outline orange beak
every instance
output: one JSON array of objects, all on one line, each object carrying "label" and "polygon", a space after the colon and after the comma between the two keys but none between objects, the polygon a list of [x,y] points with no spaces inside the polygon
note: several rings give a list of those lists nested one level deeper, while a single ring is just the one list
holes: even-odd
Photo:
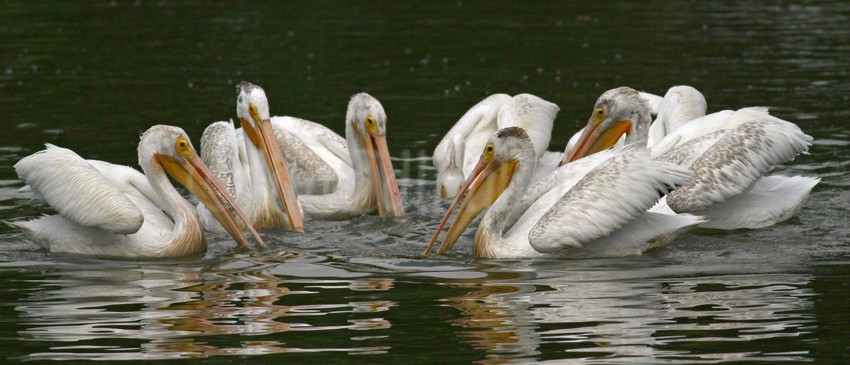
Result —
[{"label": "orange beak", "polygon": [[369,159],[372,172],[372,176],[374,191],[378,207],[379,215],[385,217],[397,218],[404,215],[404,211],[394,171],[389,154],[385,135],[367,133],[364,135],[356,126],[354,129],[358,136]]},{"label": "orange beak", "polygon": [[482,158],[474,168],[469,177],[464,183],[459,193],[450,206],[423,254],[427,255],[436,241],[445,224],[448,220],[452,212],[460,200],[464,200],[455,217],[455,218],[437,252],[438,254],[442,254],[451,249],[459,237],[472,221],[476,217],[499,197],[510,181],[517,165],[516,160],[505,163],[499,163],[494,160],[486,161]]},{"label": "orange beak", "polygon": [[565,164],[594,153],[607,149],[616,144],[622,135],[627,135],[631,132],[632,124],[631,120],[626,120],[618,121],[607,127],[600,130],[600,124],[596,124],[594,120],[590,120],[587,125],[575,146],[570,152],[566,154],[564,159],[562,160],[561,165]]},{"label": "orange beak", "polygon": [[155,160],[177,181],[199,198],[230,235],[239,243],[251,248],[238,223],[233,217],[237,216],[251,233],[259,244],[263,247],[267,246],[233,199],[221,185],[193,149],[190,156],[183,158],[175,158],[163,155],[155,155]]},{"label": "orange beak", "polygon": [[288,221],[292,230],[298,232],[304,232],[303,216],[295,193],[295,189],[289,176],[287,167],[274,135],[271,123],[269,119],[260,120],[252,111],[252,117],[259,127],[259,130],[254,130],[251,124],[242,120],[242,126],[251,141],[263,153],[282,205],[287,216]]}]

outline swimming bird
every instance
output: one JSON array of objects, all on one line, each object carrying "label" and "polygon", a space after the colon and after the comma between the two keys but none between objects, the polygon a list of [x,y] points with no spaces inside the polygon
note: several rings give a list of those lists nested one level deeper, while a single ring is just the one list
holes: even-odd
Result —
[{"label": "swimming bird", "polygon": [[[270,120],[268,103],[264,90],[258,86],[245,82],[237,84],[237,116],[242,128],[236,129],[232,122],[215,122],[205,129],[201,139],[201,156],[212,172],[245,212],[251,224],[258,229],[273,228],[282,228],[300,232],[304,230],[302,210],[299,205],[284,155],[281,151],[274,129]],[[222,232],[223,228],[213,217],[206,206],[202,203],[197,206],[205,228]]]},{"label": "swimming bird", "polygon": [[235,240],[248,247],[248,243],[234,217],[239,217],[261,245],[265,245],[228,193],[218,183],[198,156],[184,131],[177,127],[158,125],[150,128],[142,135],[138,148],[138,160],[144,174],[132,168],[95,160],[85,160],[71,150],[47,144],[46,149],[24,158],[15,165],[16,172],[29,188],[60,214],[25,221],[7,222],[41,246],[55,252],[118,257],[143,258],[183,256],[205,252],[207,248],[204,231],[194,207],[171,185],[166,173],[186,187],[212,210],[216,217]]},{"label": "swimming bird", "polygon": [[[664,203],[653,209],[659,211],[700,214],[710,220],[702,227],[719,229],[758,228],[768,226],[791,217],[798,211],[819,179],[799,176],[789,177],[780,175],[764,176],[773,166],[793,160],[798,154],[807,153],[812,137],[805,134],[794,124],[769,115],[766,108],[751,107],[695,119],[681,125],[655,144],[652,153],[658,160],[672,162],[687,168],[694,173],[694,179],[688,184],[665,197]],[[608,90],[598,99],[591,117],[579,143],[568,155],[571,161],[607,148],[619,137],[626,134],[626,142],[647,146],[650,124],[649,109],[635,90],[625,87]],[[662,118],[663,104],[659,111]],[[688,105],[679,103],[679,108]]]},{"label": "swimming bird", "polygon": [[671,163],[652,161],[646,148],[625,147],[607,151],[561,167],[535,183],[531,181],[537,160],[532,141],[521,127],[508,127],[497,132],[486,144],[477,164],[461,190],[467,193],[457,195],[425,252],[429,251],[458,202],[464,199],[437,253],[443,253],[450,249],[475,217],[489,206],[476,231],[473,246],[474,257],[487,258],[561,257],[589,257],[637,255],[649,248],[664,245],[688,228],[704,222],[701,217],[689,215],[671,215],[646,212],[658,199],[672,189],[689,181],[690,172]]},{"label": "swimming bird", "polygon": [[341,218],[377,212],[381,217],[400,217],[405,214],[386,141],[387,117],[383,107],[379,101],[367,93],[359,93],[352,96],[348,104],[345,120],[346,130],[345,139],[321,124],[288,116],[270,118],[283,152],[291,166],[300,204],[306,214],[327,218]]},{"label": "swimming bird", "polygon": [[491,95],[474,105],[459,119],[438,144],[434,151],[432,159],[437,175],[437,189],[441,197],[446,199],[455,197],[466,177],[470,173],[476,162],[481,150],[490,136],[498,130],[496,122],[500,108],[511,99],[510,95],[500,93]]},{"label": "swimming bird", "polygon": [[536,176],[540,177],[553,170],[560,159],[560,153],[546,151],[550,142],[554,120],[559,110],[557,105],[531,94],[519,94],[512,97],[506,94],[495,94],[486,98],[469,109],[444,137],[435,149],[432,159],[437,172],[437,189],[441,197],[447,199],[456,196],[463,181],[471,172],[486,141],[499,129],[511,126],[517,126],[526,130],[533,142],[535,151],[539,161]]}]

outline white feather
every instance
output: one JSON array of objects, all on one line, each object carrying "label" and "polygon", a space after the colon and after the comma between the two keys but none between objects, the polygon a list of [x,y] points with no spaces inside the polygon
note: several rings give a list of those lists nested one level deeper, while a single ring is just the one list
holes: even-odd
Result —
[{"label": "white feather", "polygon": [[[695,212],[714,204],[720,203],[743,192],[775,165],[792,160],[799,154],[807,151],[811,137],[804,134],[795,125],[764,114],[757,114],[759,119],[751,120],[721,134],[715,143],[690,164],[682,164],[694,173],[694,179],[692,183],[679,189],[668,196],[667,202],[675,212]],[[676,148],[668,154],[680,159],[686,148]]]},{"label": "white feather", "polygon": [[132,202],[99,171],[89,163],[71,150],[47,144],[46,149],[24,158],[15,165],[16,172],[30,187],[61,215],[82,226],[96,228],[115,233],[126,234],[134,233],[140,229],[144,221],[142,213]]},{"label": "white feather", "polygon": [[690,177],[690,172],[675,165],[651,160],[648,151],[637,151],[633,153],[613,156],[587,174],[550,209],[541,218],[529,234],[530,242],[535,249],[542,252],[554,252],[566,247],[582,247],[584,243],[610,234],[646,211],[664,194],[678,185],[686,183]]},{"label": "white feather", "polygon": [[546,151],[550,143],[553,124],[559,110],[558,106],[534,95],[528,94],[518,94],[500,108],[497,120],[498,129],[514,126],[522,128],[526,131],[533,144],[537,159],[542,157]]},{"label": "white feather", "polygon": [[203,252],[206,248],[202,227],[193,208],[172,186],[162,167],[154,161],[154,154],[180,158],[173,146],[178,137],[189,139],[180,128],[159,125],[150,128],[142,137],[139,147],[139,163],[146,175],[129,167],[93,160],[85,160],[70,150],[50,145],[44,150],[22,159],[16,166],[19,176],[60,214],[27,220],[6,223],[21,231],[36,243],[54,252],[124,257],[151,257],[180,256]]}]

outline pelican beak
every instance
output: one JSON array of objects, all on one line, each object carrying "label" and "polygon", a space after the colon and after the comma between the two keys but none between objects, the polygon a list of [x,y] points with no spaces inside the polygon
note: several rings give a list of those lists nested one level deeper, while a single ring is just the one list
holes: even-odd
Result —
[{"label": "pelican beak", "polygon": [[243,234],[239,224],[233,217],[238,217],[260,245],[265,249],[266,245],[234,200],[220,184],[191,146],[185,153],[181,153],[178,158],[156,154],[155,158],[168,174],[185,187],[201,201],[234,239],[241,244],[250,248],[247,238]]},{"label": "pelican beak", "polygon": [[482,157],[462,186],[459,193],[450,206],[423,254],[427,255],[438,238],[441,231],[458,202],[463,199],[463,203],[459,209],[443,241],[437,251],[438,254],[442,254],[451,249],[463,232],[477,215],[492,204],[506,188],[512,177],[517,165],[516,161],[500,163],[493,160],[487,161]]},{"label": "pelican beak", "polygon": [[295,193],[295,189],[289,176],[287,167],[274,134],[270,119],[261,119],[257,116],[255,108],[251,108],[251,118],[255,121],[258,126],[258,130],[254,129],[251,123],[242,120],[242,127],[252,142],[263,154],[265,158],[273,181],[288,219],[290,229],[297,232],[303,232],[304,228],[302,212]]},{"label": "pelican beak", "polygon": [[404,215],[404,211],[394,171],[389,154],[385,135],[368,133],[364,134],[355,128],[370,161],[374,191],[380,216],[384,217],[397,218]]},{"label": "pelican beak", "polygon": [[624,120],[618,121],[605,128],[600,128],[601,124],[597,124],[593,119],[591,119],[573,149],[566,154],[564,160],[562,160],[561,165],[571,162],[591,154],[607,149],[616,144],[622,135],[631,133],[632,123],[630,120]]}]

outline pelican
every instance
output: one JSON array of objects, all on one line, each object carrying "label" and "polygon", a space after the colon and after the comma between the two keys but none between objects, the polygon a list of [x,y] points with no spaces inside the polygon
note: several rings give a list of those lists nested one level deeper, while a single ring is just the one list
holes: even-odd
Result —
[{"label": "pelican", "polygon": [[[664,202],[653,211],[684,212],[702,215],[710,220],[703,227],[720,229],[759,228],[771,225],[791,217],[798,211],[819,179],[806,177],[764,176],[773,166],[793,160],[798,154],[807,153],[812,137],[805,134],[794,124],[769,115],[766,108],[751,107],[732,112],[721,112],[692,120],[675,129],[653,146],[653,154],[658,160],[672,162],[687,168],[694,173],[693,181],[665,197]],[[644,146],[648,143],[649,118],[648,107],[633,89],[622,87],[605,92],[598,100],[585,131],[576,147],[570,152],[568,160],[572,161],[610,146],[612,142],[625,133],[627,143],[635,143]],[[659,111],[662,118],[663,104]]]},{"label": "pelican", "polygon": [[[658,115],[656,121],[651,124],[648,132],[649,146],[666,134],[668,130],[672,130],[691,119],[704,115],[706,107],[705,99],[695,88],[675,87],[670,89],[664,97],[641,91],[638,92],[638,97],[644,101],[648,107],[650,115]],[[578,131],[570,138],[564,151],[560,165],[564,165],[574,159],[570,154],[586,130],[587,126]],[[621,135],[613,146],[623,146],[626,141],[626,135]],[[691,102],[688,107],[681,109],[675,106],[686,101]],[[702,104],[700,110],[700,98]]]},{"label": "pelican", "polygon": [[299,194],[298,199],[305,213],[316,217],[333,218],[347,217],[377,212],[381,217],[400,217],[405,215],[386,141],[387,116],[380,102],[367,93],[358,93],[350,98],[346,115],[346,135],[345,139],[323,125],[293,117],[272,117],[271,121],[285,156],[299,172],[293,172],[294,181]]},{"label": "pelican", "polygon": [[[237,84],[237,116],[243,128],[235,129],[232,122],[215,122],[205,129],[201,139],[201,156],[210,169],[245,212],[251,224],[258,229],[271,228],[284,228],[299,232],[304,230],[302,213],[287,167],[287,162],[282,154],[270,120],[268,103],[264,90],[258,86],[245,82]],[[223,227],[213,217],[209,210],[201,203],[198,208],[203,223],[206,228],[215,231],[222,231]]]},{"label": "pelican", "polygon": [[[700,217],[689,215],[671,215],[646,212],[658,199],[672,189],[689,181],[690,172],[671,163],[652,161],[647,150],[627,147],[606,151],[587,160],[578,161],[561,167],[532,185],[532,176],[537,160],[532,141],[521,127],[510,127],[500,130],[488,141],[477,164],[461,189],[467,194],[437,253],[443,253],[450,249],[473,219],[485,208],[490,207],[478,226],[473,245],[474,255],[479,258],[580,257],[637,255],[649,248],[665,244],[689,228],[705,221]],[[425,252],[429,252],[454,208],[465,194],[459,194],[454,200]]]},{"label": "pelican", "polygon": [[446,199],[453,198],[458,192],[466,176],[468,176],[477,161],[477,157],[489,137],[498,130],[497,121],[499,111],[504,104],[511,100],[511,95],[498,93],[491,95],[476,104],[466,112],[448,132],[438,144],[434,151],[432,158],[437,174],[437,188],[442,198]]},{"label": "pelican", "polygon": [[557,105],[531,94],[519,94],[512,97],[506,94],[495,94],[486,98],[469,109],[451,129],[436,147],[432,159],[437,172],[437,189],[442,198],[448,199],[456,196],[463,181],[471,172],[477,161],[477,157],[489,138],[499,129],[511,126],[517,126],[526,130],[533,142],[535,151],[539,161],[535,176],[539,178],[554,169],[561,157],[559,153],[546,151],[550,142],[554,120],[559,110]]},{"label": "pelican", "polygon": [[93,160],[85,160],[71,150],[47,144],[46,149],[24,158],[15,165],[16,172],[36,194],[60,214],[25,221],[7,222],[41,246],[55,252],[131,258],[149,258],[182,256],[205,252],[207,247],[203,229],[194,207],[182,197],[169,181],[166,172],[183,185],[208,206],[235,240],[244,245],[249,245],[233,215],[239,217],[261,245],[265,245],[233,200],[216,180],[198,156],[184,131],[177,127],[158,125],[147,130],[142,136],[138,148],[139,163],[145,175],[129,167]]}]

